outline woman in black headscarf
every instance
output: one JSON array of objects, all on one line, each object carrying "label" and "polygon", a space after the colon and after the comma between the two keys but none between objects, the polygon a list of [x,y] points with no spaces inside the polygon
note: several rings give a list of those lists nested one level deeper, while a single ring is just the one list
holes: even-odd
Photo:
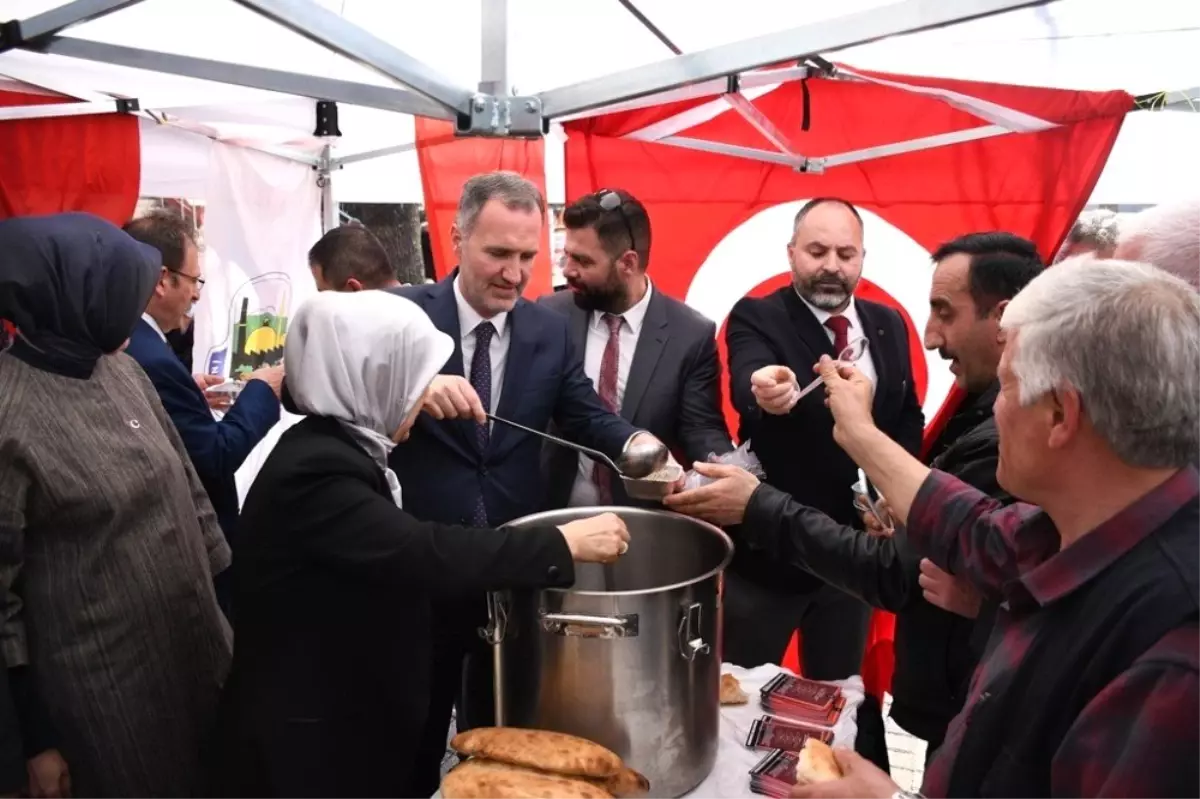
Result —
[{"label": "woman in black headscarf", "polygon": [[144,308],[162,267],[159,254],[101,219],[82,213],[0,221],[0,317],[17,329],[0,361],[0,646],[10,670],[27,753],[53,745],[68,763],[73,793],[90,796],[182,796],[195,794],[203,784],[200,763],[231,654],[231,638],[213,594],[212,574],[228,566],[229,553],[208,500],[176,432],[145,375],[121,350]]}]

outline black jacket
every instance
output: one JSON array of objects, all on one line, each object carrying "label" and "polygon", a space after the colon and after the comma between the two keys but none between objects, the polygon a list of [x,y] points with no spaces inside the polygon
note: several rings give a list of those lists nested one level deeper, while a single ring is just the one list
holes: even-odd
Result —
[{"label": "black jacket", "polygon": [[[764,484],[752,496],[742,528],[748,544],[795,567],[803,568],[876,607],[896,613],[892,716],[901,727],[925,740],[939,743],[949,722],[963,706],[968,679],[973,672],[990,628],[994,608],[985,607],[977,620],[963,618],[927,603],[918,584],[920,556],[911,550],[902,529],[890,538],[878,537],[836,522],[821,511],[799,504],[789,496]],[[987,392],[967,399],[930,450],[932,465],[1003,501],[1012,499],[997,483],[998,440],[991,409],[998,387],[994,385]]]},{"label": "black jacket", "polygon": [[[791,368],[803,384],[822,354],[835,356],[829,335],[790,284],[766,297],[742,299],[732,309],[726,328],[732,404],[739,415],[739,440],[751,440],[751,448],[763,464],[767,483],[793,497],[798,502],[824,512],[840,525],[859,524],[850,486],[857,480],[857,466],[833,440],[833,421],[820,390],[809,394],[786,417],[762,413],[750,391],[753,371],[777,363]],[[912,377],[908,334],[902,318],[893,308],[856,298],[856,307],[878,377],[872,412],[880,429],[915,455],[919,453],[925,424]],[[739,547],[730,568],[756,583],[779,592],[808,593],[821,586],[818,579],[800,574],[747,547]],[[742,531],[732,531],[736,541]]]},{"label": "black jacket", "polygon": [[[233,567],[236,603],[234,662],[222,702],[216,793],[240,796],[411,796],[410,767],[424,725],[430,673],[430,599],[436,595],[453,596],[502,588],[566,587],[574,582],[574,567],[563,536],[554,527],[525,531],[484,530],[418,521],[394,504],[382,470],[334,420],[310,416],[287,431],[273,450],[248,494],[240,521],[244,542]],[[393,457],[404,457],[402,444]]]}]

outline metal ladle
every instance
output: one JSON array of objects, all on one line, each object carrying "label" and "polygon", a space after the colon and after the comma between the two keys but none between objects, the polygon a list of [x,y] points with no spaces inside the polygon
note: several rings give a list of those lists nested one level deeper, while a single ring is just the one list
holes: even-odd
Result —
[{"label": "metal ladle", "polygon": [[642,479],[666,465],[669,453],[666,447],[661,442],[632,444],[619,459],[620,465],[601,452],[488,413],[487,418],[495,422],[499,422],[543,438],[556,444],[579,452],[607,466],[619,475],[632,479]]}]

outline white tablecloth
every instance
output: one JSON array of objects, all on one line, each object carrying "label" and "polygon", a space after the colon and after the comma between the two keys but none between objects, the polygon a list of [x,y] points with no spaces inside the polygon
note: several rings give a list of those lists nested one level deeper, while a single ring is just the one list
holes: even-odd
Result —
[{"label": "white tablecloth", "polygon": [[[724,664],[721,672],[733,674],[751,699],[749,704],[737,706],[722,706],[719,745],[716,763],[712,773],[687,796],[708,799],[736,799],[742,797],[758,797],[750,791],[748,772],[766,753],[748,749],[745,744],[752,722],[766,713],[758,702],[760,688],[780,672],[792,673],[776,665],[769,664],[750,669]],[[864,687],[861,677],[856,676],[838,682],[846,701],[845,708],[833,729],[834,735],[833,746],[853,748],[857,732],[856,715],[864,697]]]},{"label": "white tablecloth", "polygon": [[[771,678],[782,672],[793,673],[774,664],[748,669],[724,663],[721,673],[731,673],[738,679],[744,691],[751,696],[747,705],[722,706],[717,758],[712,772],[700,785],[686,795],[698,799],[722,799],[761,798],[750,790],[749,771],[765,756],[765,752],[748,749],[745,742],[753,721],[765,714],[759,702],[759,691]],[[833,746],[853,748],[857,733],[856,715],[864,699],[864,687],[861,677],[855,676],[838,682],[846,701],[845,707],[834,728]],[[432,799],[441,799],[439,791]]]}]

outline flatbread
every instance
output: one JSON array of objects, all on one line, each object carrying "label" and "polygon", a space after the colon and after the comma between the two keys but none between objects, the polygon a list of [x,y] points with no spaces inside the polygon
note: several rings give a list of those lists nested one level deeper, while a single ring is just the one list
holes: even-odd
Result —
[{"label": "flatbread", "polygon": [[600,745],[582,738],[551,731],[493,727],[473,729],[456,735],[451,742],[451,748],[461,754],[566,775],[600,778],[614,776],[624,765],[615,753]]},{"label": "flatbread", "polygon": [[719,700],[721,705],[743,705],[749,703],[749,697],[742,689],[738,680],[731,674],[726,673],[721,675],[720,690],[720,698]]},{"label": "flatbread", "polygon": [[799,754],[796,771],[797,784],[824,782],[841,779],[843,774],[831,748],[825,742],[812,738],[808,738]]},{"label": "flatbread", "polygon": [[647,796],[650,789],[650,781],[643,775],[629,767],[622,767],[616,774],[604,779],[589,778],[589,782],[601,787],[617,799],[630,799]]},{"label": "flatbread", "polygon": [[445,799],[614,799],[611,793],[587,780],[551,774],[536,770],[476,758],[472,758],[458,765],[443,778],[440,794]]}]

